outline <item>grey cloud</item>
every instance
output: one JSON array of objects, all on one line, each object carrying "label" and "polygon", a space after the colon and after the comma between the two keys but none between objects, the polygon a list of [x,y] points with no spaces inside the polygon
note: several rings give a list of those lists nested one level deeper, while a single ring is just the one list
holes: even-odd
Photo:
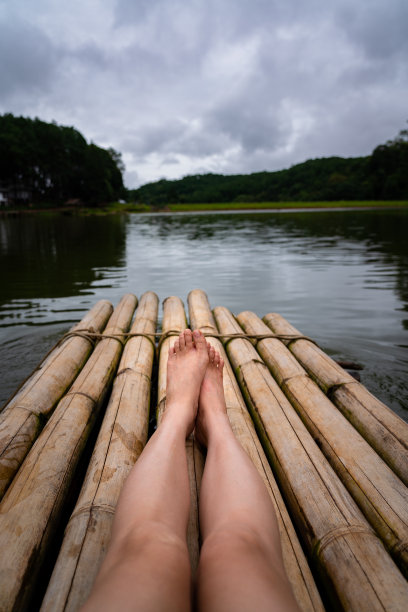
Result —
[{"label": "grey cloud", "polygon": [[122,147],[130,150],[138,155],[146,155],[157,152],[167,152],[168,143],[176,140],[184,132],[184,125],[179,121],[159,124],[141,125],[129,132],[121,142]]},{"label": "grey cloud", "polygon": [[118,0],[116,4],[114,13],[115,17],[114,21],[116,26],[127,24],[131,21],[132,22],[139,21],[145,19],[149,11],[153,7],[157,7],[160,3],[160,1],[148,0]]},{"label": "grey cloud", "polygon": [[173,157],[170,156],[168,157],[163,158],[162,163],[162,165],[176,165],[179,163],[179,159],[178,158],[173,156]]},{"label": "grey cloud", "polygon": [[88,43],[66,54],[66,56],[76,60],[81,64],[88,65],[90,69],[105,70],[109,69],[111,63],[111,59],[104,49],[101,48],[94,44]]},{"label": "grey cloud", "polygon": [[408,3],[404,0],[389,0],[385,2],[381,0],[373,0],[369,3],[350,3],[340,8],[337,17],[337,21],[349,38],[357,47],[362,49],[368,57],[374,60],[388,59],[398,55],[405,63],[407,59],[406,54],[408,50]]},{"label": "grey cloud", "polygon": [[192,159],[196,160],[205,157],[222,153],[227,148],[232,144],[231,140],[228,135],[224,135],[217,131],[200,127],[200,129],[186,129],[182,137],[175,141],[167,144],[166,149],[171,153],[187,155]]},{"label": "grey cloud", "polygon": [[[104,11],[93,20],[90,10],[75,0],[75,12],[69,14],[69,30],[60,42],[52,28],[58,17],[43,0],[36,0],[35,10],[22,0],[9,4],[8,25],[1,25],[0,46],[1,57],[13,58],[0,66],[0,111],[22,112],[78,127],[89,140],[121,150],[126,161],[128,186],[167,174],[171,178],[201,171],[221,171],[231,173],[282,168],[306,159],[326,155],[359,155],[369,153],[375,145],[391,137],[405,124],[408,89],[406,28],[408,4],[405,0],[333,0],[327,3],[320,0],[161,0],[118,0],[109,8],[99,0]],[[21,15],[30,10],[30,23],[24,23]],[[90,30],[81,27],[81,10]]]},{"label": "grey cloud", "polygon": [[61,55],[61,51],[53,45],[47,36],[36,27],[22,22],[6,23],[0,21],[0,97],[4,101],[16,94],[24,95],[29,93],[49,90],[56,73]]},{"label": "grey cloud", "polygon": [[206,125],[214,136],[220,132],[227,135],[232,142],[241,146],[244,153],[251,154],[260,150],[274,150],[282,145],[285,136],[283,128],[277,116],[269,112],[267,108],[263,108],[262,101],[249,104],[247,97],[238,101],[234,100],[222,107],[214,109],[207,117]]}]

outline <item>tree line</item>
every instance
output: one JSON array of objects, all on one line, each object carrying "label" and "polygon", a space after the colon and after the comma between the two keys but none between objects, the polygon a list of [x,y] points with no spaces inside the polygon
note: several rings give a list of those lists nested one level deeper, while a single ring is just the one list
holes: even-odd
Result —
[{"label": "tree line", "polygon": [[2,198],[12,204],[37,203],[64,203],[68,200],[92,204],[114,201],[126,195],[122,174],[124,168],[120,154],[113,149],[104,149],[92,143],[88,144],[80,132],[72,127],[65,127],[35,119],[15,117],[11,114],[0,115],[0,186]]},{"label": "tree line", "polygon": [[201,203],[303,201],[378,200],[408,200],[408,130],[402,130],[397,138],[375,148],[370,156],[353,158],[334,157],[308,160],[285,170],[270,172],[265,171],[246,175],[234,175],[204,174],[188,176],[179,180],[162,180],[147,184],[129,193],[132,200],[158,207],[164,206],[168,203]]},{"label": "tree line", "polygon": [[0,204],[6,200],[14,204],[41,203],[62,204],[68,201],[96,205],[123,199],[160,208],[172,203],[202,203],[366,200],[397,200],[408,199],[408,130],[403,130],[396,138],[376,147],[370,156],[349,158],[334,157],[309,160],[285,170],[270,172],[266,171],[243,175],[223,175],[210,173],[190,176],[177,180],[160,180],[133,190],[126,190],[123,183],[124,166],[120,154],[112,148],[104,149],[86,141],[80,132],[73,128],[33,119],[4,114],[0,116]]}]

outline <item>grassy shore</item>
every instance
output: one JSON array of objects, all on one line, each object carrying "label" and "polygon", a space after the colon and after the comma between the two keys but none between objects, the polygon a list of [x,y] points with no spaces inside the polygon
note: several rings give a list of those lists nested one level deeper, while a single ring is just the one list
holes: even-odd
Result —
[{"label": "grassy shore", "polygon": [[154,207],[146,204],[136,203],[127,203],[123,204],[116,202],[94,207],[55,207],[55,205],[43,206],[36,208],[22,208],[14,209],[4,208],[0,209],[0,214],[10,214],[39,213],[45,215],[51,215],[57,213],[61,213],[69,215],[102,215],[124,213],[181,212],[213,211],[282,210],[333,209],[355,209],[374,208],[383,209],[408,208],[408,201],[331,201],[329,202],[250,202],[210,203],[190,204],[186,203],[170,204],[162,208]]},{"label": "grassy shore", "polygon": [[302,209],[320,209],[343,208],[347,209],[352,208],[385,208],[408,207],[408,201],[342,201],[334,202],[259,202],[243,203],[239,202],[225,203],[193,204],[169,204],[168,209],[172,212],[203,211],[236,210],[279,210]]},{"label": "grassy shore", "polygon": [[149,212],[191,212],[204,211],[257,210],[328,209],[379,208],[408,208],[408,200],[406,201],[352,201],[308,202],[257,202],[201,203],[181,203],[169,204],[162,208],[158,208],[144,204],[129,203],[125,204],[114,203],[98,209],[84,209],[84,214],[94,214],[122,212],[138,213]]}]

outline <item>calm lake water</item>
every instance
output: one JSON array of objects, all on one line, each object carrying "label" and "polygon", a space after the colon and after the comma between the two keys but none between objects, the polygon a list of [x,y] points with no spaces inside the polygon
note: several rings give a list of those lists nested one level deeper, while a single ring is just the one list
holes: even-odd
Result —
[{"label": "calm lake water", "polygon": [[207,292],[212,306],[224,305],[236,313],[249,309],[261,316],[272,311],[281,313],[303,333],[313,337],[326,351],[337,359],[357,361],[363,365],[362,383],[408,421],[408,210],[366,211],[341,211],[124,215],[92,217],[26,215],[18,217],[0,217],[0,404],[4,401],[61,335],[99,299],[107,298],[115,304],[126,291],[140,296],[144,291],[154,290],[161,300],[170,295],[179,295],[185,302],[190,289],[201,288]]}]

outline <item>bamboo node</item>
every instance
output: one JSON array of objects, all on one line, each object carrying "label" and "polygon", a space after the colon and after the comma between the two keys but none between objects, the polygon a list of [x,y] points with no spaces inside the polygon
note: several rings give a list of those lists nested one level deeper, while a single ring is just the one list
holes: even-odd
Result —
[{"label": "bamboo node", "polygon": [[115,511],[115,507],[109,504],[95,504],[91,503],[85,505],[81,507],[72,514],[67,525],[67,528],[74,519],[79,516],[83,514],[92,513],[93,510],[101,510],[109,514],[114,515]]},{"label": "bamboo node", "polygon": [[326,392],[326,394],[330,399],[335,394],[337,390],[347,385],[355,385],[359,384],[359,381],[355,380],[348,380],[343,382],[335,384],[329,387]]},{"label": "bamboo node", "polygon": [[64,397],[64,399],[69,396],[80,395],[85,397],[91,401],[95,404],[96,403],[96,399],[91,397],[90,395],[84,392],[80,391],[71,391],[73,392],[68,392]]},{"label": "bamboo node", "polygon": [[408,540],[402,540],[404,541],[397,542],[392,548],[393,554],[397,555],[395,556],[400,556],[405,553],[408,549]]},{"label": "bamboo node", "polygon": [[314,544],[312,555],[320,559],[325,548],[331,544],[336,540],[340,538],[348,536],[350,534],[364,534],[364,535],[376,537],[374,533],[368,526],[360,525],[347,525],[349,526],[339,527],[331,530],[327,533],[319,540]]},{"label": "bamboo node", "polygon": [[144,378],[150,383],[151,381],[151,376],[140,370],[135,369],[130,367],[125,367],[127,368],[122,369],[116,374],[116,378],[123,375],[124,374],[131,374]]}]

